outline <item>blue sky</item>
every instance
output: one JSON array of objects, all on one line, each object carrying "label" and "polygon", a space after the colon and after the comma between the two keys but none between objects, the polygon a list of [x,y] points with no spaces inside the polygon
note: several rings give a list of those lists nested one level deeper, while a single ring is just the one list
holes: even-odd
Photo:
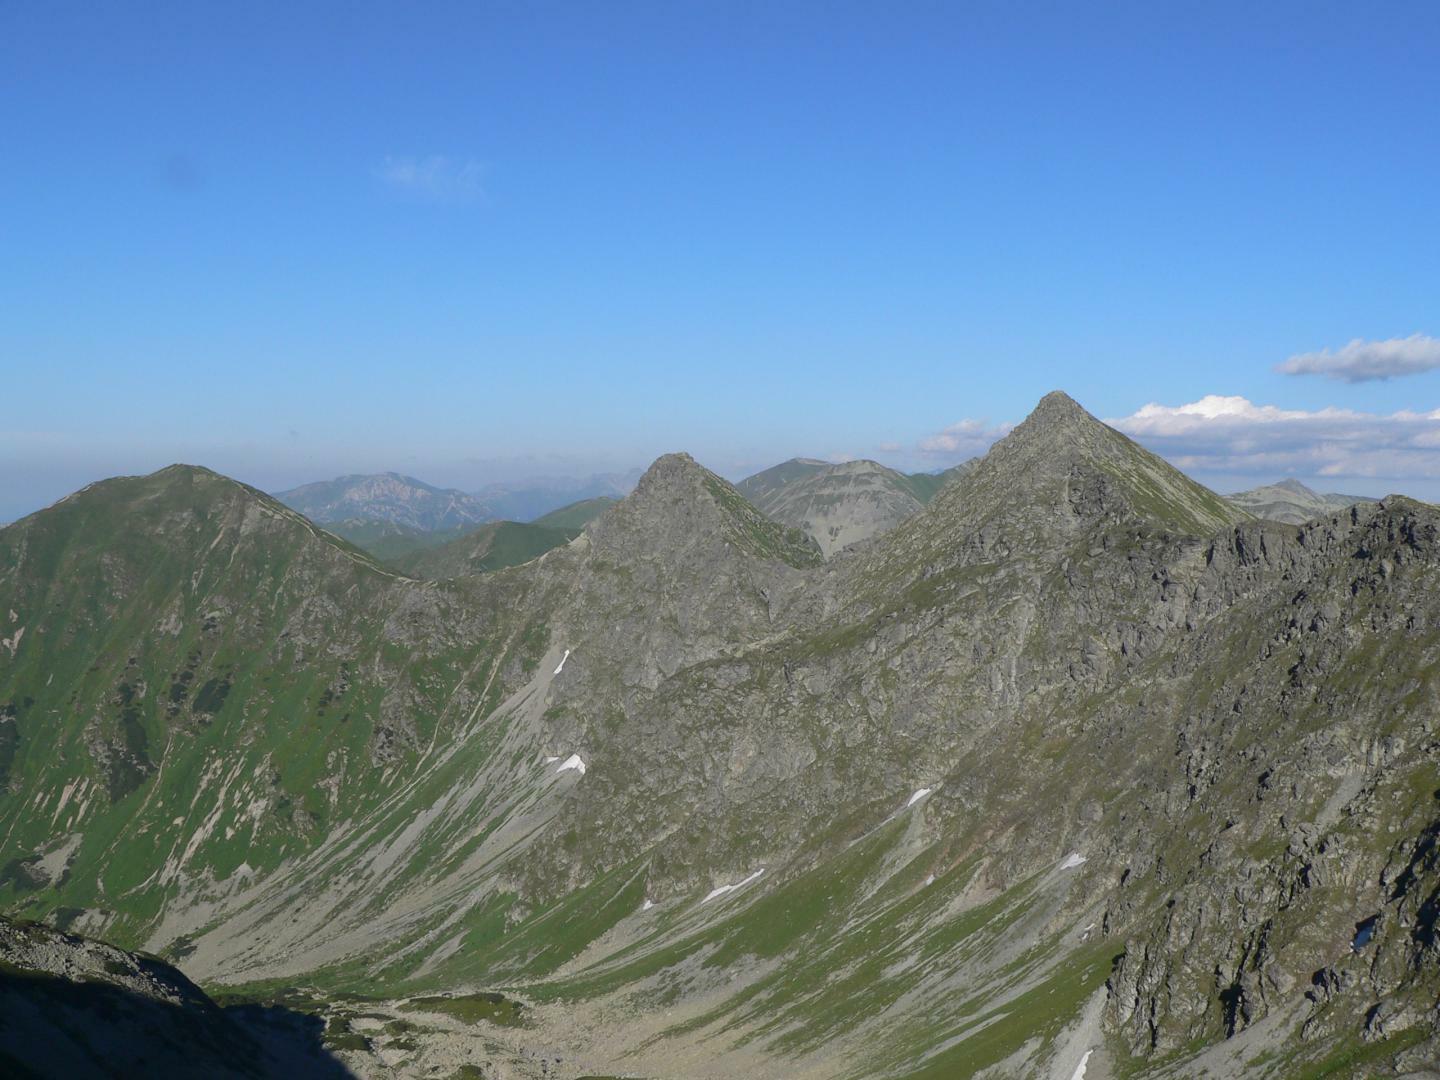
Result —
[{"label": "blue sky", "polygon": [[910,468],[935,467],[977,450],[1056,386],[1223,489],[1299,473],[1331,489],[1440,495],[1440,356],[1440,5],[959,3],[22,4],[0,0],[0,398],[0,520],[26,512],[93,478],[191,459],[271,489],[343,472],[396,469],[462,488],[526,473],[607,471],[681,447],[731,476],[792,455],[871,456]]}]

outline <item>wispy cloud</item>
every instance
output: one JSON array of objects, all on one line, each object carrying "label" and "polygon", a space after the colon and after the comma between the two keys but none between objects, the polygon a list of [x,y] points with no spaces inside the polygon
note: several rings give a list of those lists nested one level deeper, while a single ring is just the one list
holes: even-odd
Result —
[{"label": "wispy cloud", "polygon": [[1417,333],[1407,337],[1376,341],[1353,340],[1335,352],[1328,349],[1293,356],[1277,366],[1276,371],[1292,375],[1318,375],[1353,383],[1421,373],[1440,368],[1440,340]]},{"label": "wispy cloud", "polygon": [[1440,409],[1428,412],[1401,411],[1385,415],[1346,409],[1295,410],[1254,403],[1244,397],[1208,395],[1197,401],[1177,406],[1150,403],[1131,415],[1106,422],[1138,439],[1184,470],[1202,474],[1249,475],[1273,480],[1285,476],[1376,478],[1433,482],[1440,478]]},{"label": "wispy cloud", "polygon": [[920,439],[916,446],[918,453],[926,458],[943,462],[955,463],[984,453],[996,441],[1007,433],[1013,425],[1005,424],[993,426],[984,420],[967,418],[950,425],[938,432]]},{"label": "wispy cloud", "polygon": [[387,157],[376,171],[376,177],[387,187],[414,198],[443,203],[470,203],[484,198],[484,167],[474,159],[455,159],[440,154],[426,157]]}]

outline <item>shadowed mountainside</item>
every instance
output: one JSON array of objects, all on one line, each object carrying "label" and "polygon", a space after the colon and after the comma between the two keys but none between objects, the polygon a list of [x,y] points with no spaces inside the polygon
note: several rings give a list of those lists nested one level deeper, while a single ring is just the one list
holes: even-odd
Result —
[{"label": "shadowed mountainside", "polygon": [[177,970],[163,962],[35,924],[18,923],[0,915],[0,1068],[14,1077],[132,1077],[136,1076],[261,1078],[282,1075],[340,1079],[352,1075],[322,1045],[320,1020],[277,1008],[222,1009]]}]

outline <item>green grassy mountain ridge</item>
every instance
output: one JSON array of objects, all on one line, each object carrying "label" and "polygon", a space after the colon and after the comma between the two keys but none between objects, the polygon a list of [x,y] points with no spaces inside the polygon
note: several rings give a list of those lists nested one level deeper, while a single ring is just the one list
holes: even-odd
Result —
[{"label": "green grassy mountain ridge", "polygon": [[558,546],[569,542],[579,535],[580,529],[513,522],[495,522],[475,527],[452,540],[403,554],[389,561],[391,565],[417,578],[446,579],[473,573],[482,573],[524,563]]},{"label": "green grassy mountain ridge", "polygon": [[[573,541],[510,569],[431,582],[399,576],[252,490],[196,470],[105,483],[0,532],[0,754],[8,754],[1,808],[6,906],[175,957],[200,982],[385,996],[491,988],[525,1000],[529,1027],[485,1031],[521,1063],[542,1043],[580,1070],[671,1076],[1071,1076],[1083,1055],[1117,1073],[1384,1075],[1434,1053],[1438,806],[1433,664],[1440,644],[1440,512],[1396,497],[1297,527],[1255,521],[1055,394],[983,458],[894,528],[835,561],[684,455],[668,455]],[[420,1074],[432,1050],[422,1040],[406,1067]]]},{"label": "green grassy mountain ridge", "polygon": [[560,507],[535,519],[534,524],[560,528],[581,528],[615,503],[617,499],[610,496],[597,496]]}]

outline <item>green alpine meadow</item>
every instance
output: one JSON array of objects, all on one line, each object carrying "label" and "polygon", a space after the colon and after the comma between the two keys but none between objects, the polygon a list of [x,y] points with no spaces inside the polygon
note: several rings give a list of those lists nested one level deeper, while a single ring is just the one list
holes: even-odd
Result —
[{"label": "green alpine meadow", "polygon": [[[767,517],[737,488],[681,453],[659,458],[629,494],[582,523],[476,533],[384,562],[258,490],[193,465],[98,482],[0,530],[0,946],[7,1002],[0,1061],[19,1075],[98,1072],[124,1046],[221,1075],[766,1077],[1417,1076],[1436,1055],[1440,882],[1440,510],[1402,496],[1357,503],[1296,525],[1257,519],[1053,392],[1007,436],[891,527],[827,554],[813,533]],[[874,525],[874,485],[856,488],[857,520]]]}]

